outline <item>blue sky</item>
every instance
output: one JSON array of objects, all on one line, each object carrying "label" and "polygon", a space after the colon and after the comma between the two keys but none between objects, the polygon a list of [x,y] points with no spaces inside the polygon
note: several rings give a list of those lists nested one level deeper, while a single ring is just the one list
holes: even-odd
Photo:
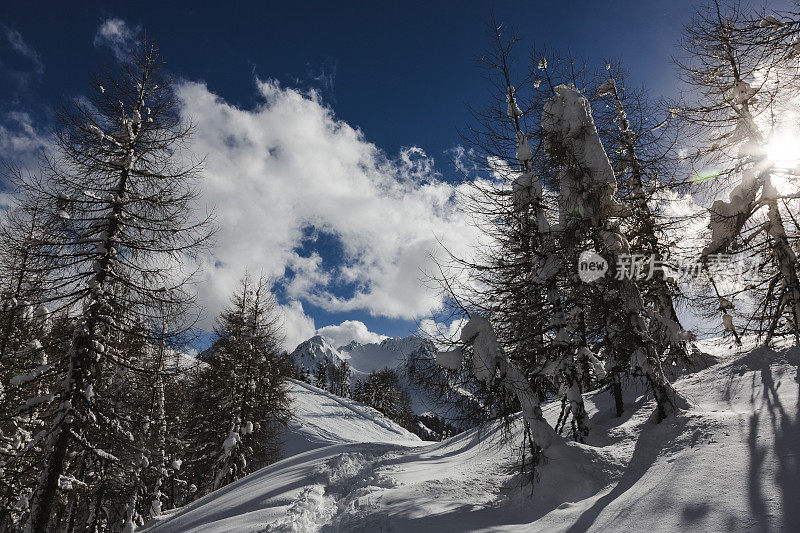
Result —
[{"label": "blue sky", "polygon": [[[0,7],[0,22],[21,34],[26,43],[37,52],[45,68],[39,84],[32,85],[21,101],[32,106],[49,105],[57,96],[85,91],[86,74],[112,58],[110,53],[92,45],[98,25],[109,16],[119,18],[157,38],[172,70],[187,78],[205,80],[212,91],[241,106],[255,105],[258,96],[252,89],[252,73],[294,85],[320,87],[340,118],[363,129],[371,141],[393,154],[402,146],[419,145],[435,156],[458,141],[453,128],[465,122],[464,102],[480,102],[487,90],[472,60],[485,46],[484,30],[491,7],[497,18],[516,26],[527,41],[597,57],[623,57],[637,79],[659,90],[672,85],[670,58],[676,38],[694,3],[681,1],[655,2],[620,1],[604,2],[302,2],[290,7],[288,3],[267,2],[233,3],[221,10],[218,2],[85,2],[81,3],[53,2],[30,3],[11,0]],[[3,66],[13,58],[4,42]],[[3,102],[7,102],[9,87],[4,83]]]},{"label": "blue sky", "polygon": [[[676,91],[671,60],[682,26],[690,16],[694,2],[304,2],[293,5],[271,2],[230,2],[223,9],[218,2],[6,2],[0,8],[0,135],[0,156],[29,163],[32,146],[47,145],[53,102],[90,91],[89,74],[103,64],[115,62],[114,51],[142,32],[158,40],[171,73],[179,79],[185,114],[199,121],[198,149],[210,158],[209,202],[225,213],[222,248],[209,262],[209,283],[215,287],[204,299],[211,315],[219,308],[228,289],[244,267],[287,280],[277,292],[287,314],[290,344],[325,326],[336,340],[374,340],[379,335],[405,335],[434,310],[438,300],[418,285],[427,245],[438,237],[463,242],[463,221],[447,199],[451,174],[447,153],[460,143],[456,130],[469,121],[466,103],[481,105],[488,89],[472,59],[486,47],[485,27],[491,7],[497,19],[517,27],[526,44],[543,44],[597,60],[621,58],[632,74],[629,83],[646,84],[654,94],[671,95]],[[293,168],[294,152],[320,160]],[[408,177],[435,186],[405,185]],[[337,207],[355,213],[351,218],[336,212]],[[296,193],[303,187],[321,194]],[[289,205],[274,210],[275,200]]]}]

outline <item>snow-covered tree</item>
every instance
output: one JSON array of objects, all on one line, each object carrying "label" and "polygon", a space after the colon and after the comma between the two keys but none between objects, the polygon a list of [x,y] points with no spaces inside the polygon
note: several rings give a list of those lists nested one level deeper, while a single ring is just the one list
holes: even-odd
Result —
[{"label": "snow-covered tree", "polygon": [[181,487],[183,493],[187,492],[185,481],[181,479],[181,466],[187,442],[180,446],[176,446],[175,437],[180,434],[179,415],[186,407],[182,402],[184,398],[182,381],[193,378],[192,367],[184,368],[180,352],[186,350],[193,335],[177,336],[171,324],[181,321],[181,316],[174,316],[165,308],[161,324],[150,327],[142,336],[146,341],[139,351],[142,355],[138,366],[148,369],[146,373],[129,380],[129,386],[123,390],[124,398],[145,412],[138,419],[133,431],[138,447],[132,459],[133,465],[128,476],[123,473],[120,477],[126,480],[125,502],[122,511],[122,532],[130,532],[153,516],[159,515],[164,507],[170,508],[179,505],[174,494],[167,494],[166,488],[167,482]]},{"label": "snow-covered tree", "polygon": [[304,366],[301,362],[298,368],[297,366],[297,375],[296,379],[303,381],[310,384],[312,383],[311,373],[309,369]]},{"label": "snow-covered tree", "polygon": [[[452,316],[463,321],[458,338],[437,337],[437,344],[455,346],[452,364],[441,358],[448,380],[438,380],[432,372],[417,373],[419,382],[433,381],[440,397],[457,388],[469,390],[471,399],[478,399],[484,417],[506,416],[522,407],[534,470],[554,434],[538,411],[539,401],[558,399],[563,411],[555,429],[571,428],[573,437],[581,441],[590,430],[582,393],[610,384],[620,415],[622,410],[621,381],[627,376],[641,377],[655,394],[659,422],[674,408],[687,405],[672,389],[661,368],[666,348],[684,349],[685,338],[675,318],[672,287],[640,287],[638,281],[615,275],[615,258],[633,253],[626,234],[633,225],[625,226],[622,218],[650,218],[649,237],[657,236],[657,222],[641,189],[659,178],[645,174],[644,161],[637,153],[639,139],[630,123],[623,123],[625,109],[612,108],[601,131],[596,127],[588,98],[577,87],[584,87],[594,100],[606,104],[609,94],[597,77],[575,58],[532,50],[529,71],[515,83],[512,66],[515,37],[503,40],[501,28],[495,25],[490,32],[494,47],[480,57],[492,86],[493,99],[483,111],[474,111],[475,123],[465,133],[468,162],[458,161],[466,182],[463,205],[485,237],[471,258],[452,257],[436,277],[451,304]],[[596,250],[612,264],[611,273],[591,283],[580,279],[577,273],[583,252]],[[628,198],[619,194],[617,177],[603,143],[614,147],[620,176],[634,192]],[[653,337],[669,323],[676,338]],[[638,174],[632,179],[626,165],[636,164]],[[656,243],[654,254],[666,247]],[[614,98],[622,104],[619,91]]]},{"label": "snow-covered tree", "polygon": [[[790,25],[772,15],[748,12],[738,5],[724,7],[715,1],[702,8],[685,28],[684,53],[679,62],[683,79],[697,98],[679,104],[681,117],[687,121],[694,131],[692,158],[697,176],[708,176],[701,185],[715,199],[709,210],[711,235],[702,251],[702,257],[712,283],[711,306],[721,312],[723,328],[738,338],[743,334],[757,334],[766,345],[776,336],[788,336],[800,343],[800,285],[797,252],[800,232],[796,214],[800,208],[800,191],[798,179],[794,114],[799,90],[795,43],[798,25],[794,22],[794,38]],[[745,264],[744,272],[737,277],[713,267],[718,266],[730,271],[736,262]],[[717,266],[719,253],[735,260]]]},{"label": "snow-covered tree", "polygon": [[210,351],[206,367],[200,371],[192,396],[193,412],[186,437],[194,446],[187,456],[186,467],[191,470],[193,483],[204,493],[217,489],[277,459],[279,450],[278,429],[287,422],[290,412],[290,401],[287,391],[288,365],[282,357],[280,325],[268,282],[262,276],[255,281],[246,275],[232,298],[231,303],[218,319],[215,341]]},{"label": "snow-covered tree", "polygon": [[[505,392],[514,396],[521,407],[527,447],[531,455],[532,473],[541,461],[544,451],[559,440],[558,436],[542,415],[540,395],[531,385],[528,380],[513,363],[509,361],[500,344],[492,324],[488,319],[474,315],[463,327],[460,334],[461,346],[453,350],[436,354],[436,362],[449,370],[459,370],[465,363],[470,366],[473,374],[480,380],[490,384],[498,382]],[[472,358],[465,359],[465,349],[472,349]]]},{"label": "snow-covered tree", "polygon": [[[616,178],[592,118],[590,104],[574,86],[560,85],[554,88],[555,93],[545,106],[542,118],[542,128],[546,132],[548,157],[559,170],[559,230],[569,243],[575,238],[582,246],[591,245],[604,257],[629,256],[631,252],[629,242],[621,230],[619,219],[627,211],[615,198],[617,186]],[[613,368],[627,367],[645,377],[654,393],[658,406],[659,420],[663,419],[668,411],[683,404],[664,376],[661,365],[659,345],[651,336],[647,313],[641,293],[634,280],[621,276],[612,276],[595,280],[593,287],[601,301],[595,306],[607,317],[602,345],[608,361]]]},{"label": "snow-covered tree", "polygon": [[[515,82],[513,70],[515,37],[505,38],[499,26],[491,30],[492,48],[480,58],[493,86],[493,98],[486,110],[474,112],[475,124],[468,129],[464,139],[469,148],[471,169],[464,176],[469,186],[463,204],[487,239],[474,258],[455,258],[441,272],[458,272],[455,276],[441,276],[439,280],[453,303],[457,317],[488,315],[504,351],[528,378],[540,396],[557,395],[565,401],[565,421],[571,415],[573,436],[581,441],[588,432],[582,398],[582,379],[591,375],[587,364],[581,364],[586,350],[580,350],[581,337],[567,335],[566,325],[578,326],[579,317],[570,312],[580,294],[565,287],[565,282],[574,287],[574,270],[564,277],[568,262],[564,248],[565,241],[554,226],[559,212],[555,194],[556,176],[550,171],[541,126],[542,109],[552,91],[552,80],[563,77],[575,80],[580,74],[569,68],[569,61],[549,61],[559,69],[548,69],[538,53],[532,54],[536,61],[525,76]],[[514,410],[517,400],[492,380],[477,380],[469,389],[476,389],[489,412],[508,414]]]},{"label": "snow-covered tree", "polygon": [[372,407],[400,425],[408,429],[413,427],[415,416],[411,407],[409,392],[401,384],[397,372],[390,368],[385,368],[379,371],[373,371],[366,380],[357,383],[353,399],[368,406]]},{"label": "snow-covered tree", "polygon": [[[56,385],[52,379],[40,379],[33,388],[26,386],[29,381],[37,378],[49,369],[47,346],[52,349],[51,339],[55,337],[64,320],[59,320],[57,327],[53,328],[54,318],[45,304],[48,292],[45,263],[29,251],[43,235],[42,227],[47,223],[35,201],[27,205],[21,205],[4,214],[4,223],[0,230],[0,277],[2,284],[0,318],[0,463],[3,470],[3,481],[0,485],[0,528],[17,521],[25,506],[20,504],[21,497],[25,500],[35,476],[35,467],[42,457],[34,452],[10,465],[6,463],[24,449],[44,427],[36,406],[22,408],[31,396],[39,397],[49,392]],[[11,183],[20,176],[19,170],[12,169]]]},{"label": "snow-covered tree", "polygon": [[670,111],[665,114],[661,104],[652,104],[644,90],[632,90],[625,86],[625,73],[619,64],[608,63],[599,78],[603,79],[596,91],[599,98],[592,110],[601,110],[595,120],[618,183],[617,198],[627,209],[628,215],[622,221],[621,230],[630,243],[631,256],[648,270],[635,279],[645,303],[651,334],[658,343],[666,363],[681,367],[689,363],[694,349],[690,344],[693,335],[682,327],[676,308],[676,299],[686,300],[673,277],[676,258],[672,251],[682,217],[667,213],[669,205],[689,190],[688,179],[677,179],[680,159],[675,148],[675,141],[680,135],[679,123]]},{"label": "snow-covered tree", "polygon": [[[111,502],[122,496],[121,478],[111,491],[107,481],[121,472],[131,473],[136,452],[134,429],[145,412],[126,401],[118,401],[129,377],[144,372],[137,364],[149,324],[160,322],[162,308],[185,309],[193,302],[180,263],[200,247],[208,235],[205,223],[192,217],[193,188],[198,166],[181,166],[176,155],[190,131],[177,115],[170,83],[162,74],[156,46],[146,43],[115,73],[107,71],[97,76],[88,97],[58,107],[57,150],[46,157],[41,176],[20,179],[20,198],[24,205],[38,207],[38,216],[49,222],[39,227],[41,232],[28,248],[30,256],[42,266],[50,291],[44,304],[57,313],[69,314],[71,323],[44,347],[48,357],[47,367],[18,378],[29,395],[19,412],[37,409],[44,426],[19,453],[5,462],[8,469],[41,450],[36,482],[24,489],[26,531],[37,532],[75,528],[79,517],[85,523],[112,528]],[[49,382],[58,384],[42,395],[40,385]]]},{"label": "snow-covered tree", "polygon": [[330,391],[335,394],[341,397],[348,398],[351,396],[351,387],[350,383],[351,379],[351,373],[349,363],[348,361],[343,361],[338,365],[331,365],[329,373],[330,373]]},{"label": "snow-covered tree", "polygon": [[314,385],[319,388],[324,390],[328,390],[329,376],[329,371],[330,363],[327,359],[322,361],[318,361],[314,373]]},{"label": "snow-covered tree", "polygon": [[[11,374],[17,369],[11,360],[14,353],[42,334],[40,326],[49,323],[50,311],[43,301],[47,298],[48,285],[45,276],[48,266],[45,260],[32,253],[32,249],[43,236],[43,228],[53,223],[34,198],[26,205],[20,205],[5,214],[3,224],[0,228],[0,267],[3,283],[0,293],[2,304],[0,311],[0,360],[4,373]],[[13,169],[9,180],[12,184],[21,182],[22,175],[19,170]]]}]

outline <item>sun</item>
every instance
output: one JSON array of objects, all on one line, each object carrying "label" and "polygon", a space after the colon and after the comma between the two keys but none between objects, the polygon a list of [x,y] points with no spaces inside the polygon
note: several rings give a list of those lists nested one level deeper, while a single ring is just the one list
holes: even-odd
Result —
[{"label": "sun", "polygon": [[781,169],[793,169],[800,164],[800,140],[797,136],[784,134],[785,135],[775,136],[769,141],[766,148],[767,157],[774,167]]},{"label": "sun", "polygon": [[779,194],[785,195],[796,194],[798,182],[797,177],[800,172],[800,137],[789,134],[778,136],[773,136],[766,146],[766,156],[774,171],[770,173],[770,181]]}]

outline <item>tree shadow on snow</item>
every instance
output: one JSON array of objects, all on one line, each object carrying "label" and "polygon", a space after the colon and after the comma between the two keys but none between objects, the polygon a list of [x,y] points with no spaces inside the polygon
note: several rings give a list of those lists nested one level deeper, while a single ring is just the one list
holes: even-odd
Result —
[{"label": "tree shadow on snow", "polygon": [[584,532],[593,526],[600,514],[611,504],[639,482],[647,472],[672,438],[680,434],[679,426],[684,424],[674,417],[670,417],[657,425],[649,421],[644,425],[638,438],[632,455],[622,474],[613,488],[606,494],[598,499],[590,508],[583,512],[567,530],[569,533]]},{"label": "tree shadow on snow", "polygon": [[[749,422],[748,446],[750,454],[750,462],[748,472],[748,495],[752,516],[757,522],[757,530],[764,531],[777,528],[771,521],[763,489],[764,477],[763,467],[770,452],[767,445],[758,444],[759,429],[762,424],[759,412],[761,406],[765,406],[769,425],[774,437],[773,453],[777,462],[775,477],[775,482],[780,492],[782,514],[781,531],[800,531],[800,372],[800,350],[796,349],[780,352],[762,348],[756,350],[743,362],[760,374],[761,399],[759,405],[756,404],[756,393],[759,386],[754,372],[753,389],[750,400],[754,410]],[[774,363],[785,363],[789,366],[794,366],[795,380],[798,384],[798,394],[794,411],[794,419],[785,408],[778,393],[781,383],[780,379],[776,382],[772,372],[777,368]]]},{"label": "tree shadow on snow", "polygon": [[[541,477],[533,488],[533,494],[521,494],[530,490],[530,486],[519,487],[519,476],[514,476],[504,488],[507,493],[517,497],[513,503],[501,500],[489,505],[461,504],[443,512],[421,516],[412,516],[419,512],[418,502],[410,500],[404,503],[394,502],[391,523],[399,531],[430,531],[445,532],[521,526],[534,523],[556,509],[572,505],[596,494],[616,478],[616,486],[581,515],[568,531],[584,531],[591,527],[603,509],[637,483],[663,450],[663,444],[679,433],[678,426],[682,424],[673,418],[659,425],[647,422],[641,432],[631,459],[620,475],[619,465],[610,463],[604,459],[603,452],[596,449],[573,445],[565,445],[557,450],[549,449],[547,462],[540,468]],[[545,492],[537,493],[537,489]]]}]

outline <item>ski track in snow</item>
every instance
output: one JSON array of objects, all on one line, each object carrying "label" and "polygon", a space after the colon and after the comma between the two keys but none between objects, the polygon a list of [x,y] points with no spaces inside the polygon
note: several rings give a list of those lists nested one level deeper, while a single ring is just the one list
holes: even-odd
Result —
[{"label": "ski track in snow", "polygon": [[[599,392],[585,395],[592,431],[586,445],[572,443],[549,451],[533,493],[516,471],[519,436],[516,432],[508,445],[502,443],[500,426],[467,432],[440,443],[414,441],[376,413],[371,413],[347,400],[336,398],[303,383],[293,387],[301,396],[302,409],[310,410],[315,402],[329,413],[351,413],[363,426],[361,443],[345,419],[340,426],[344,435],[335,443],[337,420],[328,420],[323,441],[314,449],[287,458],[157,520],[147,531],[221,532],[448,531],[650,531],[800,531],[800,349],[735,351],[716,341],[701,345],[718,363],[675,380],[676,389],[693,403],[691,408],[654,425],[654,401],[633,388],[627,391],[625,415],[616,419],[609,393]],[[546,405],[545,416],[554,424],[560,405]],[[385,436],[384,442],[370,442],[376,433]],[[299,430],[312,430],[306,423]]]},{"label": "ski track in snow", "polygon": [[336,455],[321,466],[313,476],[319,483],[303,490],[287,511],[287,516],[273,524],[267,526],[264,533],[280,533],[302,531],[317,531],[322,530],[337,531],[343,528],[342,520],[350,522],[356,517],[363,525],[378,526],[382,516],[374,514],[376,507],[375,502],[381,497],[373,495],[383,489],[397,486],[395,479],[375,470],[385,461],[385,457],[392,457],[391,453],[377,454],[355,452]]}]

